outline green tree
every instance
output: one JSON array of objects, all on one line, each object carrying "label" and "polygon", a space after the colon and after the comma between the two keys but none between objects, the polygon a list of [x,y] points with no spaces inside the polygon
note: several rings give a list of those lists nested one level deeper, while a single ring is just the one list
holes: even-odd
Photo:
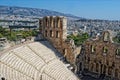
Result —
[{"label": "green tree", "polygon": [[22,34],[23,38],[26,38],[32,36],[32,32],[30,31],[24,31]]},{"label": "green tree", "polygon": [[113,39],[114,42],[119,43],[120,43],[120,33],[118,33]]},{"label": "green tree", "polygon": [[35,30],[32,31],[32,36],[36,36],[37,35],[37,31]]},{"label": "green tree", "polygon": [[79,46],[80,45],[84,43],[89,37],[88,33],[82,33],[84,34],[79,35],[81,34],[76,35],[78,36],[70,35],[66,38],[70,39],[73,39],[75,43],[75,45]]},{"label": "green tree", "polygon": [[0,38],[4,37],[3,36],[0,32]]},{"label": "green tree", "polygon": [[0,33],[3,35],[5,32],[5,28],[2,28],[0,25]]},{"label": "green tree", "polygon": [[15,41],[19,38],[18,35],[19,34],[21,34],[20,38],[25,38],[33,36],[36,36],[37,34],[37,28],[36,30],[26,31],[21,31],[23,30],[17,31],[11,31],[11,32],[8,30],[4,28],[3,29],[0,25],[0,39],[2,37],[6,37],[7,39],[11,41]]},{"label": "green tree", "polygon": [[16,33],[15,32],[11,32],[11,33],[7,35],[8,40],[12,41],[16,41],[17,39]]}]

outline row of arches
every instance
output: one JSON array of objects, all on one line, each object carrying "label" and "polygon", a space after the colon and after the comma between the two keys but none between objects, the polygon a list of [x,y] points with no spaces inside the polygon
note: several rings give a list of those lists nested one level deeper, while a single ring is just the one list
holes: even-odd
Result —
[{"label": "row of arches", "polygon": [[[93,43],[90,47],[91,52],[90,50],[90,52],[93,54],[95,54],[97,50],[96,47],[97,49],[97,45],[93,45]],[[110,49],[108,48],[110,47],[104,46],[103,47],[101,52],[107,54]],[[120,48],[117,48],[114,53],[116,54],[114,55],[120,56]],[[98,46],[99,46],[99,45],[98,44]]]},{"label": "row of arches", "polygon": [[60,28],[62,25],[62,18],[57,16],[58,17],[50,16],[46,16],[48,17],[44,17],[43,20],[43,26],[47,27],[51,27],[56,28],[54,27]]},{"label": "row of arches", "polygon": [[58,31],[49,30],[51,31],[47,30],[45,30],[45,34],[44,35],[45,37],[49,37],[54,38],[52,37],[57,38],[61,37],[60,36],[60,32]]},{"label": "row of arches", "polygon": [[105,62],[107,63],[102,63],[101,61],[93,60],[90,59],[90,57],[85,57],[84,61],[85,59],[83,67],[88,70],[88,71],[93,72],[100,74],[104,74],[112,77],[119,78],[120,78],[120,69],[119,71],[120,68],[115,66],[115,62],[112,62],[111,65],[112,66],[110,66],[108,61]]},{"label": "row of arches", "polygon": [[113,67],[105,65],[106,64],[94,63],[90,62],[88,68],[89,71],[94,72],[100,74],[104,74],[112,77],[119,78],[120,77],[120,73],[118,68]]},{"label": "row of arches", "polygon": [[67,36],[67,18],[66,17],[58,16],[48,16],[44,17],[39,20],[40,28],[40,33],[45,37],[43,38],[49,39],[49,37],[51,41],[53,42],[56,40],[52,40],[56,38],[57,38],[62,41],[62,40],[66,40]]}]

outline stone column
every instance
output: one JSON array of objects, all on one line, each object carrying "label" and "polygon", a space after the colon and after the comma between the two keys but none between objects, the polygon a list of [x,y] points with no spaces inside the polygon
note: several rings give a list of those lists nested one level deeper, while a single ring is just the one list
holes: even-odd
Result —
[{"label": "stone column", "polygon": [[63,36],[62,37],[63,41],[67,39],[67,18],[63,17],[62,20],[62,24]]},{"label": "stone column", "polygon": [[112,77],[115,77],[115,68],[113,68],[112,71]]},{"label": "stone column", "polygon": [[88,65],[88,70],[91,71],[91,68],[90,70],[91,66],[91,62],[89,62]]},{"label": "stone column", "polygon": [[101,68],[99,67],[101,67],[99,62],[98,64],[98,73],[101,74],[100,71],[101,73]]},{"label": "stone column", "polygon": [[106,75],[108,75],[108,68],[110,67],[106,66]]},{"label": "stone column", "polygon": [[93,72],[96,72],[96,65],[97,64],[93,63]]},{"label": "stone column", "polygon": [[113,77],[115,77],[115,67],[113,70]]}]

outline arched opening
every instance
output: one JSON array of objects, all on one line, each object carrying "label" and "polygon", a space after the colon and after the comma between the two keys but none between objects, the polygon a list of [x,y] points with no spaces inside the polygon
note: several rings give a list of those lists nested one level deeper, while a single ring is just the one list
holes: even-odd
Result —
[{"label": "arched opening", "polygon": [[90,71],[93,72],[94,66],[94,65],[95,64],[91,63]]},{"label": "arched opening", "polygon": [[48,18],[46,16],[45,21],[46,25],[45,23],[46,27],[48,27]]},{"label": "arched opening", "polygon": [[119,70],[117,69],[115,69],[115,78],[118,78],[119,74]]},{"label": "arched opening", "polygon": [[101,63],[100,70],[101,75],[102,73],[102,69],[103,65]]},{"label": "arched opening", "polygon": [[96,63],[96,72],[100,71],[99,70],[99,65],[100,64]]},{"label": "arched opening", "polygon": [[95,53],[96,50],[94,45],[91,45],[91,52],[94,53]]},{"label": "arched opening", "polygon": [[102,64],[101,63],[100,70],[100,74],[102,74],[98,77],[101,79],[104,79],[106,72],[106,66]]},{"label": "arched opening", "polygon": [[53,34],[53,32],[54,31],[50,30],[50,37],[51,37],[55,36]]},{"label": "arched opening", "polygon": [[110,66],[108,69],[108,75],[112,75],[112,68]]},{"label": "arched opening", "polygon": [[103,73],[104,74],[106,74],[106,66],[104,64]]},{"label": "arched opening", "polygon": [[56,25],[56,19],[54,17],[53,22],[53,26],[55,29]]},{"label": "arched opening", "polygon": [[103,53],[106,54],[108,53],[108,49],[105,45],[105,47],[103,47]]},{"label": "arched opening", "polygon": [[50,27],[54,27],[54,23],[53,25],[54,21],[54,20],[52,16],[50,18]]},{"label": "arched opening", "polygon": [[60,25],[60,19],[61,18],[57,17],[57,26],[59,29]]},{"label": "arched opening", "polygon": [[90,62],[90,58],[89,56],[87,62],[89,63]]},{"label": "arched opening", "polygon": [[60,35],[59,31],[56,31],[56,38],[59,38],[60,36]]},{"label": "arched opening", "polygon": [[47,29],[45,32],[45,37],[47,37]]}]

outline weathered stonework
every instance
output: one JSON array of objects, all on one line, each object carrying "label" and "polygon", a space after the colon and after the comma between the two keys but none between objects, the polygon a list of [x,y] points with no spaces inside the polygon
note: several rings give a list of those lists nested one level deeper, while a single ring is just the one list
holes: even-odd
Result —
[{"label": "weathered stonework", "polygon": [[40,32],[43,36],[43,38],[44,38],[51,42],[51,43],[66,59],[69,62],[74,66],[75,70],[76,73],[79,74],[82,72],[89,72],[89,75],[91,75],[95,77],[102,77],[100,76],[105,75],[110,78],[110,80],[114,79],[115,80],[119,80],[120,78],[120,45],[118,44],[113,43],[112,38],[109,31],[107,31],[103,32],[102,36],[95,39],[90,39],[85,42],[82,46],[83,47],[76,47],[73,40],[68,40],[67,37],[67,29],[66,31],[67,23],[67,19],[65,17],[55,16],[57,17],[52,16],[48,16],[41,19],[40,20]]},{"label": "weathered stonework", "polygon": [[59,16],[47,16],[41,19],[40,20],[40,31],[44,38],[51,42],[54,47],[65,57],[67,61],[74,65],[76,55],[75,57],[75,53],[76,54],[80,53],[80,49],[79,51],[80,48],[76,48],[74,44],[74,41],[72,40],[67,40],[67,28],[66,30],[67,26],[67,19],[65,17]]},{"label": "weathered stonework", "polygon": [[[101,76],[101,74],[108,76],[110,79],[111,80],[114,78],[116,80],[120,79],[120,44],[118,44],[112,43],[109,31],[104,31],[106,32],[103,32],[102,36],[94,40],[90,40],[86,41],[82,50],[81,49],[81,54],[83,55],[80,55],[77,61],[79,62],[76,64],[82,64],[77,66],[78,67],[82,66],[82,71],[86,71],[87,70],[88,72],[92,72],[99,75],[96,76],[99,77]],[[78,73],[80,70],[81,69],[78,69]]]},{"label": "weathered stonework", "polygon": [[[67,29],[66,31],[67,23],[67,19],[64,17],[57,16],[57,17],[52,16],[48,16],[41,19],[40,20],[40,27],[41,39],[45,39],[44,38],[51,42],[56,49],[65,57],[67,61],[71,63],[74,67],[77,74],[81,74],[79,73],[84,72],[88,74],[86,75],[91,75],[95,77],[100,77],[104,76],[107,77],[103,80],[120,80],[120,44],[117,44],[113,43],[112,38],[109,31],[107,31],[103,32],[102,36],[98,37],[95,39],[90,39],[85,42],[82,46],[83,47],[76,47],[74,43],[74,40],[68,40],[67,37]],[[55,56],[54,52],[55,51],[51,52],[51,49],[46,48],[47,45],[40,44],[37,42],[35,43],[28,44],[7,52],[3,55],[0,56],[1,57],[0,66],[0,73],[2,73],[2,75],[0,75],[0,79],[2,80],[6,79],[6,80],[10,79],[11,80],[27,80],[25,79],[32,80],[40,80],[38,79],[45,80],[43,79],[47,80],[51,79],[56,80],[59,76],[59,80],[68,80],[73,79],[73,80],[77,79],[73,74],[69,72],[65,66],[65,65],[62,64],[61,61],[57,60],[56,56]],[[60,69],[56,69],[56,66],[53,66],[55,65],[59,66]],[[64,76],[65,72],[69,74],[66,75],[69,77]],[[49,74],[53,72],[55,74]],[[57,74],[58,71],[61,74]],[[40,48],[44,50],[39,50]],[[45,56],[44,53],[47,53]],[[55,64],[53,65],[50,64]],[[106,78],[108,77],[109,79]]]}]

